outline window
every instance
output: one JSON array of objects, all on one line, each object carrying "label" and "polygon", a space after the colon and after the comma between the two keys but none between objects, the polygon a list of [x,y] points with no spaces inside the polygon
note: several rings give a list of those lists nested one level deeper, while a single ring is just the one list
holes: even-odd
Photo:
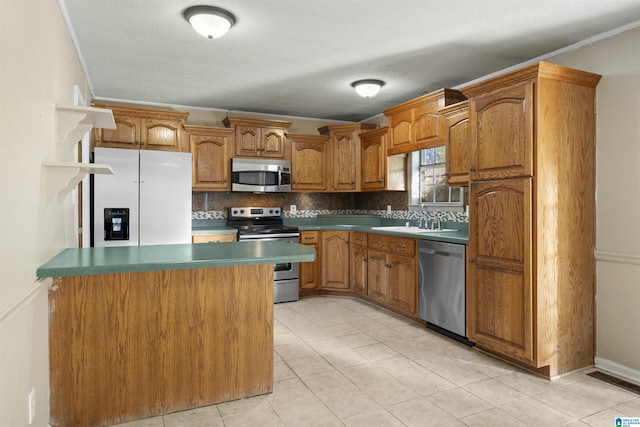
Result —
[{"label": "window", "polygon": [[432,148],[421,150],[413,154],[412,166],[411,193],[411,199],[409,204],[414,206],[424,204],[428,206],[453,207],[462,207],[464,200],[464,189],[461,187],[450,187],[446,186],[445,165],[445,157],[446,153],[445,146],[440,146]]}]

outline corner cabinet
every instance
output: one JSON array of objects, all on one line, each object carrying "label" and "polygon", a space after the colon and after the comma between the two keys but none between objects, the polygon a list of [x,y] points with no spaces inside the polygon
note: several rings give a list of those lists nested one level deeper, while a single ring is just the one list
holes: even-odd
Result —
[{"label": "corner cabinet", "polygon": [[601,77],[597,75],[542,62],[463,89],[469,100],[469,114],[471,149],[467,301],[467,330],[469,338],[479,347],[525,365],[551,377],[594,364],[595,226],[595,89]]},{"label": "corner cabinet", "polygon": [[192,187],[193,191],[230,191],[230,173],[229,169],[234,130],[224,128],[216,128],[196,126],[184,126],[189,142],[192,155]]},{"label": "corner cabinet", "polygon": [[145,149],[188,152],[189,148],[183,133],[183,126],[189,113],[171,111],[111,106],[97,105],[97,107],[108,108],[112,110],[116,126],[115,130],[107,129],[96,129],[94,146],[109,148]]},{"label": "corner cabinet", "polygon": [[293,191],[327,191],[328,187],[328,178],[327,174],[329,150],[329,139],[327,136],[315,135],[309,135],[287,134],[286,136],[291,145],[292,178],[291,183]]},{"label": "corner cabinet", "polygon": [[361,185],[359,177],[361,173],[361,148],[359,135],[362,131],[374,129],[376,125],[362,124],[350,124],[346,125],[336,125],[326,126],[319,129],[320,135],[329,135],[330,155],[332,168],[330,174],[330,191],[360,191]]},{"label": "corner cabinet", "polygon": [[289,158],[289,152],[285,147],[285,132],[293,124],[289,122],[266,120],[229,116],[223,120],[224,126],[235,129],[235,156],[242,157],[250,157]]},{"label": "corner cabinet", "polygon": [[384,111],[389,127],[389,138],[387,150],[388,155],[402,154],[437,146],[442,145],[444,140],[445,124],[439,110],[448,105],[462,101],[466,99],[461,92],[445,88],[404,103]]},{"label": "corner cabinet", "polygon": [[388,127],[384,127],[359,133],[361,144],[361,191],[406,191],[406,155],[404,154],[388,157],[386,148],[387,144]]}]

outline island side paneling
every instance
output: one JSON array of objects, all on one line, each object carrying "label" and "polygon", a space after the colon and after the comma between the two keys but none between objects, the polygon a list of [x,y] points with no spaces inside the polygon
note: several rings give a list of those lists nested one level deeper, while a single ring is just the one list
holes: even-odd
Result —
[{"label": "island side paneling", "polygon": [[271,392],[273,387],[273,267],[269,264],[244,266],[63,277],[55,279],[49,291],[50,327],[51,426],[82,426],[114,424],[147,417]]}]

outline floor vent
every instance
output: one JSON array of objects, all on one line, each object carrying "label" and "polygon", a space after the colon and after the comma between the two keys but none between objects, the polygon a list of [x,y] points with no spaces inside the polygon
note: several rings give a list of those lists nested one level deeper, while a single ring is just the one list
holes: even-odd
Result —
[{"label": "floor vent", "polygon": [[639,395],[640,395],[640,386],[620,379],[599,371],[594,371],[587,374],[592,377],[603,381]]}]

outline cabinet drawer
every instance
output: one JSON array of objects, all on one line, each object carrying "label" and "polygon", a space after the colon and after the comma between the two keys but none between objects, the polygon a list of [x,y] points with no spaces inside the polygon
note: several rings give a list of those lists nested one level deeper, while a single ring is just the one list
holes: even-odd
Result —
[{"label": "cabinet drawer", "polygon": [[318,243],[319,237],[319,232],[317,231],[303,231],[299,234],[301,234],[300,241],[301,244],[311,244]]},{"label": "cabinet drawer", "polygon": [[415,239],[409,238],[374,234],[370,234],[368,241],[368,247],[374,249],[406,256],[414,256],[416,252],[415,248],[416,244]]},{"label": "cabinet drawer", "polygon": [[236,234],[230,233],[213,233],[209,234],[196,234],[192,235],[192,243],[199,243],[220,242],[232,242],[236,241]]},{"label": "cabinet drawer", "polygon": [[367,244],[367,233],[365,232],[361,232],[353,231],[352,234],[351,239],[352,245],[365,246],[366,248]]}]

